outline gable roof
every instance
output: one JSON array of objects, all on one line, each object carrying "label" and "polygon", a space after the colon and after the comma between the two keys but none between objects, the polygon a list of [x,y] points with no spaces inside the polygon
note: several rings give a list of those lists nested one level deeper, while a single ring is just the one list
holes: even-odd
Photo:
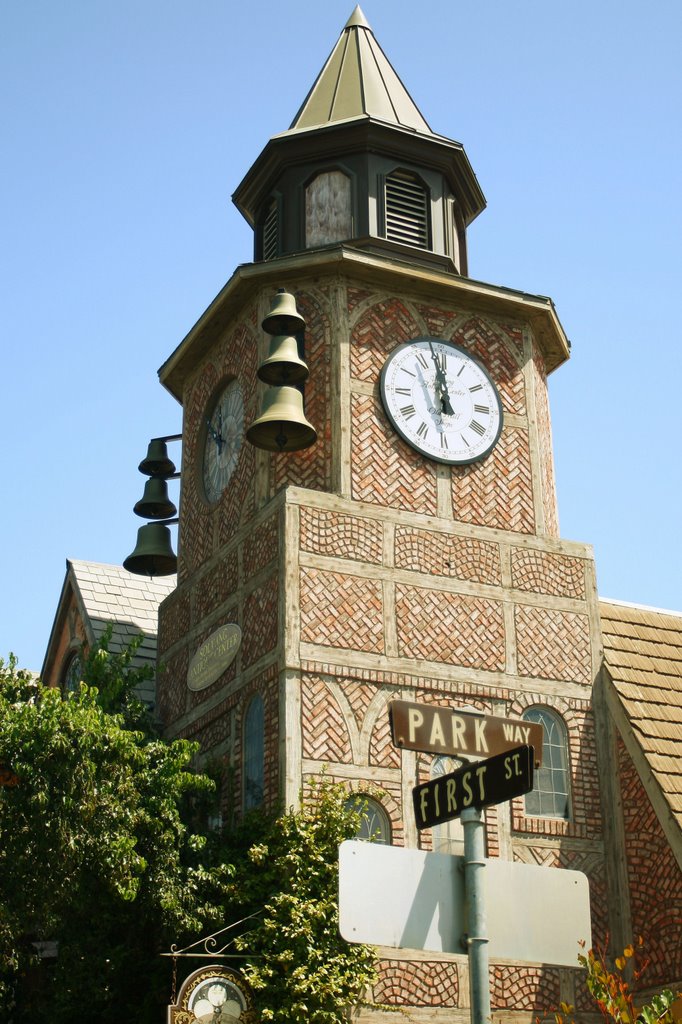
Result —
[{"label": "gable roof", "polygon": [[72,594],[80,613],[88,643],[93,644],[101,638],[108,625],[112,624],[112,635],[109,648],[112,653],[118,653],[125,649],[133,638],[142,633],[143,640],[132,662],[137,667],[147,664],[155,665],[156,657],[159,604],[176,588],[176,576],[149,578],[131,574],[121,566],[67,559],[67,570],[41,673],[43,678],[48,678],[49,671],[60,668],[53,664]]},{"label": "gable roof", "polygon": [[605,666],[609,677],[606,691],[607,705],[678,859],[682,858],[682,613],[669,612],[610,601],[600,601]]}]

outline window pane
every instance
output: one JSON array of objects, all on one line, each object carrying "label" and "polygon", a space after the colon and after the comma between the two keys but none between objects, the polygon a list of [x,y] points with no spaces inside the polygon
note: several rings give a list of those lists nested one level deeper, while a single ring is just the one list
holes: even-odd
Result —
[{"label": "window pane", "polygon": [[391,843],[391,830],[390,821],[386,812],[379,802],[371,797],[361,794],[350,797],[345,804],[362,815],[361,823],[355,838],[359,840],[370,840],[388,845]]},{"label": "window pane", "polygon": [[253,808],[262,805],[264,793],[264,708],[262,698],[257,694],[251,701],[246,712],[244,727],[244,805],[245,809]]},{"label": "window pane", "polygon": [[535,773],[535,783],[533,791],[525,796],[526,815],[569,818],[567,736],[565,726],[557,714],[545,708],[531,708],[522,715],[524,720],[541,724],[543,728],[543,764]]}]

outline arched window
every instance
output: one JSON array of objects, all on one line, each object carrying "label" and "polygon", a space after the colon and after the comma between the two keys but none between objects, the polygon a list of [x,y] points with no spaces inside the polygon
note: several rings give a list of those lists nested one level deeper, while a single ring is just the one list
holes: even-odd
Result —
[{"label": "arched window", "polygon": [[391,845],[391,826],[389,817],[380,803],[373,798],[364,794],[358,794],[349,798],[346,802],[347,806],[361,814],[361,823],[355,838],[359,840],[370,840],[387,845]]},{"label": "arched window", "polygon": [[82,660],[79,652],[75,652],[70,657],[62,674],[61,688],[63,693],[70,693],[78,690],[82,677]]},{"label": "arched window", "polygon": [[250,700],[244,719],[243,758],[244,782],[244,810],[261,806],[264,796],[264,704],[261,696],[257,694]]},{"label": "arched window", "polygon": [[[434,853],[455,854],[462,854],[464,850],[464,834],[461,819],[458,817],[451,820],[432,827],[432,847]],[[431,764],[430,775],[431,779],[437,778],[461,768],[462,762],[455,758],[445,756],[435,755]]]},{"label": "arched window", "polygon": [[387,175],[385,181],[385,233],[387,239],[420,248],[429,248],[430,243],[429,220],[429,196],[427,188],[416,175],[397,170]]},{"label": "arched window", "polygon": [[533,790],[525,796],[525,813],[530,816],[542,816],[569,819],[569,788],[567,731],[563,720],[553,711],[547,708],[534,707],[527,710],[522,716],[524,720],[541,724],[543,729],[543,741],[542,766],[536,770]]}]

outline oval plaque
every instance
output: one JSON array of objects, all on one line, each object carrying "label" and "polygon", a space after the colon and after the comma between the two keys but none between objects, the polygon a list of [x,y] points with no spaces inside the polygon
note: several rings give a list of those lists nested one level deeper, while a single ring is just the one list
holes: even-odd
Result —
[{"label": "oval plaque", "polygon": [[187,685],[190,690],[198,691],[203,689],[215,682],[234,660],[241,642],[241,628],[236,624],[231,623],[220,627],[200,645],[190,662],[187,677]]}]

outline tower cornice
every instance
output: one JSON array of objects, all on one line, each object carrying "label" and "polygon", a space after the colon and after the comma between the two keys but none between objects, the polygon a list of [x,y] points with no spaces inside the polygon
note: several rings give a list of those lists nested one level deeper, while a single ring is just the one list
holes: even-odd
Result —
[{"label": "tower cornice", "polygon": [[382,287],[390,287],[427,298],[434,298],[496,316],[516,319],[530,324],[544,358],[547,372],[553,371],[569,357],[570,345],[551,298],[461,277],[436,268],[418,266],[406,260],[403,253],[389,254],[375,253],[343,244],[295,254],[270,261],[240,265],[181,343],[159,370],[160,381],[175,398],[181,401],[186,380],[198,363],[223,335],[249,298],[265,287],[295,289],[298,280],[312,277],[321,278],[340,274]]}]

